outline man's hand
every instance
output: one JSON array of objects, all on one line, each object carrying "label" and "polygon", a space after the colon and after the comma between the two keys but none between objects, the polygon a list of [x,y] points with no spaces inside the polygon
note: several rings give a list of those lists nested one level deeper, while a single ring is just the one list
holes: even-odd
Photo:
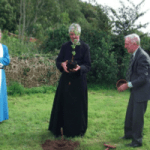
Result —
[{"label": "man's hand", "polygon": [[82,68],[78,65],[77,64],[76,68],[70,69],[71,72],[75,72],[81,69]]},{"label": "man's hand", "polygon": [[66,62],[61,63],[61,65],[63,68],[65,72],[69,73],[68,69],[67,71],[67,66],[68,60],[64,61]]},{"label": "man's hand", "polygon": [[120,92],[122,92],[129,88],[127,83],[123,84],[118,88],[119,93]]}]

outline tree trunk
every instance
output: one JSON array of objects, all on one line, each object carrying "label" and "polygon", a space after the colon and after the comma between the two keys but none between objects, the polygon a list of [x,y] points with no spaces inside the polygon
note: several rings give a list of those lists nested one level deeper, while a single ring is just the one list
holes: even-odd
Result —
[{"label": "tree trunk", "polygon": [[24,37],[25,27],[26,23],[25,25],[26,21],[26,13],[25,6],[26,2],[25,4],[26,0],[24,0],[22,4],[23,4],[23,22],[22,35],[22,40],[24,40]]},{"label": "tree trunk", "polygon": [[21,23],[22,21],[22,0],[20,0],[20,12],[19,25],[19,39],[21,39],[22,31]]}]

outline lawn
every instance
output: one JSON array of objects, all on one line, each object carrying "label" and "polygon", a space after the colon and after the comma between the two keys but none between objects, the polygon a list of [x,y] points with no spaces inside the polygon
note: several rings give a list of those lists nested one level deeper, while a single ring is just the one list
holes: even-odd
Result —
[{"label": "lawn", "polygon": [[[44,94],[42,93],[20,96],[8,96],[9,110],[9,120],[5,121],[0,124],[0,150],[42,150],[41,145],[47,139],[54,139],[54,136],[48,130],[48,126],[53,102],[55,93],[50,91]],[[102,143],[106,143],[117,146],[116,150],[122,150],[135,149],[126,147],[125,144],[130,143],[132,140],[123,140],[118,138],[123,137],[124,131],[123,132],[124,125],[124,121],[129,95],[129,91],[118,93],[117,90],[104,90],[106,89],[92,90],[90,89],[88,92],[88,128],[86,133],[83,138],[79,137],[72,138],[75,142],[76,140],[80,141],[81,147],[78,149],[89,150],[104,150],[105,148]],[[150,121],[150,110],[148,106],[145,116],[144,136],[143,141],[143,147],[139,148],[136,148],[136,150],[149,150],[150,140],[150,127],[149,129]]]}]

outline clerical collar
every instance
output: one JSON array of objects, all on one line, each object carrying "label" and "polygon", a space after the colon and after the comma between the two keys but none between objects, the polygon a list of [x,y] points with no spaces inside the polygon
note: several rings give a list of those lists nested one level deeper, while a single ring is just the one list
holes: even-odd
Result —
[{"label": "clerical collar", "polygon": [[137,51],[140,46],[134,51],[134,53],[132,54],[134,57]]}]

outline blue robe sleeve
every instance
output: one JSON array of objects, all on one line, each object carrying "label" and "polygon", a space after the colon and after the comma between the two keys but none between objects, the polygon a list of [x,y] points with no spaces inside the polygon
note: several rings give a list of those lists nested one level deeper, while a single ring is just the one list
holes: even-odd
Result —
[{"label": "blue robe sleeve", "polygon": [[7,46],[3,45],[2,44],[3,48],[3,57],[0,58],[0,63],[1,63],[5,66],[9,65],[10,61],[10,56],[9,58],[8,50]]},{"label": "blue robe sleeve", "polygon": [[81,76],[83,73],[86,73],[90,71],[91,65],[90,51],[89,49],[90,49],[88,45],[87,45],[85,53],[83,59],[83,64],[79,66],[81,67],[80,72]]},{"label": "blue robe sleeve", "polygon": [[60,52],[58,55],[58,57],[56,59],[56,64],[57,68],[61,71],[59,72],[63,72],[64,71],[62,66],[61,65],[62,61],[63,63],[64,55],[64,45],[62,45]]}]

